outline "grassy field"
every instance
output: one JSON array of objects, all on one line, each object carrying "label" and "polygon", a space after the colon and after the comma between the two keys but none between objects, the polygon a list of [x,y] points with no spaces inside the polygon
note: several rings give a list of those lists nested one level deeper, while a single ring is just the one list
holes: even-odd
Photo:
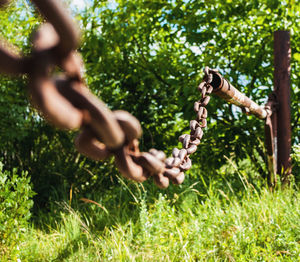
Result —
[{"label": "grassy field", "polygon": [[26,231],[24,240],[15,249],[15,258],[24,261],[300,261],[300,192],[295,189],[277,190],[273,193],[266,189],[257,190],[245,180],[241,184],[242,188],[236,192],[226,180],[222,186],[212,183],[208,185],[200,181],[187,181],[183,187],[171,187],[168,191],[146,190],[143,185],[125,182],[120,178],[119,186],[104,192],[91,193],[90,199],[78,200],[74,194],[72,201],[68,200],[53,203],[48,213],[39,213],[39,224],[35,223]]}]

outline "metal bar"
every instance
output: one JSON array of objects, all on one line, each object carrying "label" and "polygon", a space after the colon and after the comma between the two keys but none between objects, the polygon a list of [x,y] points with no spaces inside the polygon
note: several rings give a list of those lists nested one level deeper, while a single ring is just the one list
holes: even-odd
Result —
[{"label": "metal bar", "polygon": [[282,175],[282,179],[284,183],[288,181],[288,177],[291,172],[291,160],[290,156],[291,150],[291,123],[290,100],[290,69],[291,71],[290,62],[291,56],[290,39],[290,35],[289,31],[275,31],[274,34],[274,90],[277,98],[278,106],[277,114],[273,117],[275,122],[277,121],[277,138],[278,148],[277,169],[277,173]]},{"label": "metal bar", "polygon": [[277,166],[274,149],[274,143],[273,128],[272,124],[271,117],[272,116],[268,115],[265,122],[265,145],[267,153],[267,162],[269,174],[268,175],[268,184],[270,188],[274,188],[277,182],[276,177],[276,172]]},{"label": "metal bar", "polygon": [[8,74],[15,75],[24,73],[24,68],[25,60],[20,56],[14,52],[11,50],[13,50],[12,46],[5,41],[4,41],[0,39],[0,72],[2,72]]},{"label": "metal bar", "polygon": [[59,44],[59,50],[62,55],[66,55],[72,50],[76,49],[79,43],[80,39],[80,34],[78,29],[68,13],[64,7],[62,1],[56,0],[31,0],[36,5],[40,12],[46,19],[46,20],[52,24],[58,34],[60,39]]},{"label": "metal bar", "polygon": [[212,75],[212,80],[210,84],[213,88],[213,93],[224,99],[230,103],[232,103],[246,110],[246,112],[250,113],[261,119],[265,119],[267,116],[267,112],[264,108],[260,106],[245,95],[239,91],[227,80],[220,74],[214,71],[211,71]]},{"label": "metal bar", "polygon": [[0,0],[0,8],[5,7],[7,4],[8,6],[8,2],[9,4],[10,0]]}]

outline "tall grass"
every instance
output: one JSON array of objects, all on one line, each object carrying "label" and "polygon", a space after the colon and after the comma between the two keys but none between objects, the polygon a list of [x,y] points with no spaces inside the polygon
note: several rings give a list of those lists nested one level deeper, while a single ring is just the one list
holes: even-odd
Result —
[{"label": "tall grass", "polygon": [[199,182],[177,189],[171,188],[172,194],[166,194],[162,191],[155,195],[141,185],[126,183],[121,180],[119,188],[110,194],[94,193],[92,197],[95,202],[84,201],[55,203],[48,214],[40,214],[47,223],[40,225],[33,226],[27,234],[26,240],[19,247],[21,261],[300,261],[300,192],[293,189],[279,190],[272,193],[265,188],[258,192],[252,185],[244,181],[244,187],[242,191],[235,192],[229,184],[221,189],[214,185],[206,185]]}]

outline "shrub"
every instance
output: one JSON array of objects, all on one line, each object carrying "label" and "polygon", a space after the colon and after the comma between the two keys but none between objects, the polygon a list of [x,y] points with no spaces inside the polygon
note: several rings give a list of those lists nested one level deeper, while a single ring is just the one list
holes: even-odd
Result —
[{"label": "shrub", "polygon": [[8,257],[13,260],[17,256],[18,244],[21,241],[24,234],[28,227],[28,221],[31,215],[30,209],[33,207],[33,200],[31,199],[34,194],[30,184],[30,178],[27,172],[22,171],[20,175],[15,167],[12,172],[4,170],[2,162],[0,162],[0,257]]},{"label": "shrub", "polygon": [[291,154],[293,166],[292,172],[295,177],[296,183],[299,183],[300,181],[300,144],[296,145],[295,144],[292,148],[292,154]]}]

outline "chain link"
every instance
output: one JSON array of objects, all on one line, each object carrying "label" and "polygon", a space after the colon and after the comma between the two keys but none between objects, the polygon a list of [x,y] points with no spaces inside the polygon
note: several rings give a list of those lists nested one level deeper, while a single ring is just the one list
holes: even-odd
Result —
[{"label": "chain link", "polygon": [[[31,102],[47,120],[57,127],[68,130],[81,129],[75,141],[75,146],[79,152],[94,160],[103,160],[114,155],[116,164],[122,175],[129,179],[142,182],[152,176],[159,187],[165,188],[169,185],[170,181],[175,184],[181,184],[185,176],[184,172],[190,169],[192,165],[190,155],[195,153],[203,135],[203,130],[207,125],[207,111],[206,107],[210,99],[209,95],[213,89],[211,85],[213,71],[206,66],[204,70],[205,75],[203,81],[198,88],[201,94],[201,99],[193,104],[197,119],[190,121],[190,134],[183,134],[178,138],[182,145],[182,149],[174,148],[171,157],[167,158],[163,152],[152,148],[147,152],[140,152],[138,139],[140,138],[142,131],[139,121],[126,111],[110,111],[101,100],[92,94],[86,86],[82,76],[83,68],[83,63],[80,56],[75,50],[79,43],[80,35],[75,25],[58,0],[31,0],[48,22],[41,26],[34,35],[32,52],[30,57],[22,57],[14,53],[1,42],[0,47],[0,71],[9,75],[28,74],[28,86]],[[54,75],[54,69],[58,66],[64,71],[59,75]],[[0,0],[0,6],[9,1]]]},{"label": "chain link", "polygon": [[156,171],[157,172],[152,171],[155,169],[154,165],[147,165],[147,170],[154,178],[154,180],[158,187],[165,188],[169,185],[169,181],[175,184],[181,184],[185,178],[184,172],[190,169],[192,165],[192,162],[189,156],[195,152],[196,152],[198,146],[203,135],[203,130],[207,125],[207,111],[206,107],[209,102],[210,98],[209,94],[211,94],[213,88],[210,84],[212,80],[212,73],[216,70],[212,70],[205,66],[204,73],[205,75],[203,80],[198,87],[201,94],[201,99],[194,103],[194,110],[197,115],[196,119],[190,121],[190,134],[184,134],[179,137],[179,140],[182,144],[183,149],[174,148],[172,152],[172,156],[166,159],[163,157],[157,157],[164,154],[160,151],[155,150],[157,149],[151,149],[149,152],[158,159],[160,159],[164,164],[164,168]]}]

